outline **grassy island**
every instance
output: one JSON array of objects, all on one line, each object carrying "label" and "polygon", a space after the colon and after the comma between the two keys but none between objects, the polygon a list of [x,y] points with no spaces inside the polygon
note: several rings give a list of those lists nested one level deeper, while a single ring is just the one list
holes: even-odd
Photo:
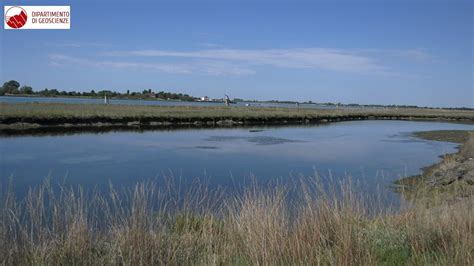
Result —
[{"label": "grassy island", "polygon": [[150,127],[193,126],[197,127],[212,126],[259,125],[277,125],[323,123],[340,121],[363,120],[428,120],[474,122],[474,110],[433,109],[423,108],[345,108],[323,109],[291,108],[236,107],[157,106],[125,105],[85,104],[35,103],[13,104],[1,103],[0,108],[0,130],[20,130],[36,128],[71,128],[100,127],[104,128],[133,127]]}]

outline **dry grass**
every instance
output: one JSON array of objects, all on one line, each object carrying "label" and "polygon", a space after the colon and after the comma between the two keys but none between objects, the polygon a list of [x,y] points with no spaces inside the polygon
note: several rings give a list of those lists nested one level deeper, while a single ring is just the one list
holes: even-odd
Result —
[{"label": "dry grass", "polygon": [[44,103],[34,103],[14,104],[0,103],[0,118],[4,120],[8,118],[41,118],[45,119],[50,118],[95,118],[99,117],[114,118],[174,118],[178,119],[183,118],[226,118],[247,119],[257,118],[261,119],[270,118],[309,118],[347,116],[375,116],[379,117],[386,116],[388,117],[395,116],[426,118],[444,118],[455,119],[474,120],[474,111],[470,110],[421,109],[409,108],[339,108],[323,110],[324,109],[284,108],[240,107],[207,107],[185,106],[156,106],[122,105],[78,104]]},{"label": "dry grass", "polygon": [[15,200],[10,188],[2,191],[0,239],[0,259],[3,264],[231,264],[239,265],[280,264],[335,264],[339,265],[410,264],[472,265],[474,248],[473,221],[472,205],[443,205],[428,209],[419,206],[394,214],[374,211],[347,183],[326,193],[315,183],[305,183],[298,188],[298,198],[288,197],[288,189],[284,187],[262,188],[255,186],[236,196],[223,197],[223,193],[206,191],[206,186],[197,184],[190,189],[183,191],[172,186],[158,187],[150,183],[141,183],[128,190],[117,190],[111,187],[107,194],[46,184],[31,190],[23,200]]},{"label": "dry grass", "polygon": [[416,132],[415,136],[430,140],[447,141],[461,144],[457,153],[443,155],[440,162],[423,169],[423,174],[409,177],[398,180],[396,184],[401,185],[401,192],[405,198],[416,199],[420,202],[424,201],[425,205],[429,206],[438,205],[444,202],[453,202],[464,201],[474,194],[474,154],[474,131],[442,130],[439,131]]}]

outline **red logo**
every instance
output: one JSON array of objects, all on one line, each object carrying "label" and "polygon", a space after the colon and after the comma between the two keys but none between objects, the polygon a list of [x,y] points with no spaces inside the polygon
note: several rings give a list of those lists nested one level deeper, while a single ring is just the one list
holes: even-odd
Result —
[{"label": "red logo", "polygon": [[23,8],[14,6],[8,9],[5,14],[5,20],[8,26],[15,29],[23,27],[26,24],[27,20],[27,13]]}]

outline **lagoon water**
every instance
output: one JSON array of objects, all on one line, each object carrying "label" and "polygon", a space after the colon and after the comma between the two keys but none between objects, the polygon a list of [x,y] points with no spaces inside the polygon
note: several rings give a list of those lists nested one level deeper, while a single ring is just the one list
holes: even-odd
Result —
[{"label": "lagoon water", "polygon": [[389,121],[353,121],[316,126],[267,128],[197,129],[162,131],[92,133],[55,136],[0,137],[0,164],[1,182],[4,186],[12,176],[14,188],[20,197],[29,187],[39,184],[48,176],[53,182],[64,182],[75,185],[80,184],[87,188],[106,187],[111,182],[116,186],[130,186],[140,181],[164,177],[170,177],[186,185],[198,178],[207,182],[210,187],[221,187],[229,191],[246,186],[252,178],[261,183],[276,182],[285,183],[312,176],[317,172],[326,183],[349,177],[360,183],[367,194],[382,194],[395,201],[399,196],[389,188],[393,181],[399,178],[420,173],[420,168],[430,165],[439,160],[439,156],[456,150],[457,144],[422,140],[411,136],[412,131],[451,129],[465,129],[474,130],[474,125],[431,122]]},{"label": "lagoon water", "polygon": [[[56,103],[79,104],[102,104],[105,100],[97,98],[85,98],[63,97],[27,97],[5,96],[0,96],[0,103]],[[152,99],[148,100],[128,99],[110,99],[109,104],[134,105],[142,105],[165,106],[223,106],[223,102],[194,102],[186,101],[158,100]],[[317,104],[299,104],[297,107],[295,104],[287,103],[257,102],[237,102],[231,106],[239,106],[243,107],[247,105],[254,107],[262,107],[297,108],[323,109],[332,109],[336,106]],[[351,108],[357,108],[356,106]]]}]

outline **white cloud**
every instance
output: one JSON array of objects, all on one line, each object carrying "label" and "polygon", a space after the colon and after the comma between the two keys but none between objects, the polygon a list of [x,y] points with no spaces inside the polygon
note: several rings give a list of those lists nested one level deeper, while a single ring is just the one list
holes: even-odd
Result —
[{"label": "white cloud", "polygon": [[256,73],[256,66],[265,66],[288,69],[310,69],[362,74],[373,74],[406,77],[416,77],[415,73],[400,73],[379,62],[386,62],[389,57],[400,57],[412,61],[425,61],[431,58],[424,50],[418,49],[405,50],[347,49],[303,48],[293,48],[291,49],[207,49],[192,51],[158,50],[136,50],[108,52],[92,59],[73,57],[65,55],[55,54],[50,56],[51,63],[64,65],[69,63],[99,67],[116,68],[143,69],[160,72],[182,74],[231,75],[251,75]]},{"label": "white cloud", "polygon": [[269,49],[253,50],[231,49],[212,49],[186,52],[162,50],[142,50],[111,52],[106,55],[113,56],[157,57],[197,59],[213,60],[217,61],[250,66],[261,65],[265,65],[283,68],[310,69],[317,69],[361,73],[366,73],[383,72],[388,70],[387,68],[378,64],[375,59],[351,50],[335,49],[313,48],[294,48],[292,49]]},{"label": "white cloud", "polygon": [[247,75],[256,73],[253,70],[247,69],[221,62],[205,61],[192,64],[182,64],[160,63],[125,62],[123,61],[111,61],[73,57],[71,56],[59,54],[49,55],[50,63],[54,65],[78,65],[102,68],[127,69],[148,70],[167,73],[176,74],[202,73],[210,75]]}]

